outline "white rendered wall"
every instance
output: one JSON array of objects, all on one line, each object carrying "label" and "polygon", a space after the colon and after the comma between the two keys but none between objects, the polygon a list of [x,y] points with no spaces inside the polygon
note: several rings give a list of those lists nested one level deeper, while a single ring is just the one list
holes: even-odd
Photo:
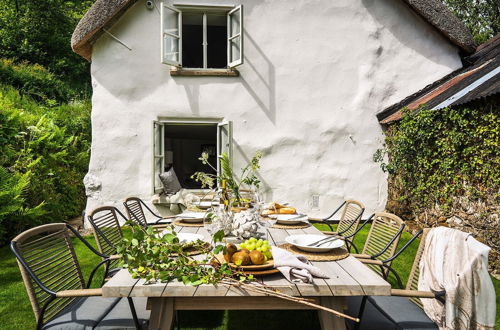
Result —
[{"label": "white rendered wall", "polygon": [[[401,2],[396,0],[361,1],[295,0],[279,1],[243,0],[244,10],[245,63],[239,67],[241,77],[170,77],[169,66],[160,63],[160,19],[158,10],[148,10],[142,0],[125,13],[110,31],[133,50],[129,50],[105,34],[94,44],[92,59],[93,108],[92,113],[93,139],[89,174],[86,179],[87,186],[95,186],[88,200],[87,211],[105,204],[120,205],[126,196],[135,195],[149,200],[152,194],[152,121],[159,117],[211,117],[232,120],[234,124],[235,165],[237,169],[259,149],[264,153],[260,174],[270,200],[286,201],[312,215],[326,215],[346,198],[358,199],[367,205],[367,213],[384,209],[387,195],[387,177],[372,160],[373,153],[382,146],[383,132],[374,114],[461,66],[458,50]],[[311,210],[311,195],[320,195],[320,210]],[[218,4],[234,4],[234,1],[211,1]]]}]

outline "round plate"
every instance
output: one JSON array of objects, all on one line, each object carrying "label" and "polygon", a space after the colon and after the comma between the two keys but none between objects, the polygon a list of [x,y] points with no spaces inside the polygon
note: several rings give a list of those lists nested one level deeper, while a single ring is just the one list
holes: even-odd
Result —
[{"label": "round plate", "polygon": [[204,217],[205,219],[206,213],[204,212],[184,212],[182,213],[177,215],[176,218],[177,219],[187,223],[198,223],[203,222]]},{"label": "round plate", "polygon": [[211,205],[217,205],[217,203],[216,202],[208,201],[199,201],[201,202],[197,202],[193,204],[199,208],[203,209],[207,209],[211,207],[213,206]]},{"label": "round plate", "polygon": [[[232,263],[228,263],[230,267],[237,269],[239,269],[245,271],[255,271],[269,269],[274,267],[274,262],[272,259],[267,261],[262,265],[255,265],[237,266],[236,264]],[[222,263],[227,263],[224,258],[225,257],[221,254],[217,256],[217,259]]]},{"label": "round plate", "polygon": [[[193,242],[197,240],[199,240],[203,241],[204,237],[202,235],[193,233],[177,233],[177,236],[179,240],[179,243],[184,244]],[[166,234],[171,233],[171,232],[170,228],[159,233],[160,238],[161,237]]]},{"label": "round plate", "polygon": [[303,234],[304,235],[292,235],[285,238],[286,242],[304,251],[311,252],[326,252],[338,248],[342,247],[344,245],[344,241],[340,239],[337,239],[324,244],[318,247],[312,247],[308,245],[326,238],[329,237],[332,239],[334,239],[334,236],[321,235]]},{"label": "round plate", "polygon": [[308,216],[304,214],[275,214],[273,215],[269,215],[270,218],[274,219],[279,223],[287,225],[297,224],[303,222],[307,222],[308,220]]}]

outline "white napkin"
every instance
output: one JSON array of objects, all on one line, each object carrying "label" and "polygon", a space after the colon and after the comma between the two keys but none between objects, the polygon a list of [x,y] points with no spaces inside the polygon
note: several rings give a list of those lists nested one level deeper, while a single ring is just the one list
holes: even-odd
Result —
[{"label": "white napkin", "polygon": [[291,282],[313,283],[313,277],[326,278],[330,278],[325,274],[319,268],[312,265],[305,256],[299,255],[295,255],[287,251],[274,246],[272,246],[272,253],[275,267]]}]

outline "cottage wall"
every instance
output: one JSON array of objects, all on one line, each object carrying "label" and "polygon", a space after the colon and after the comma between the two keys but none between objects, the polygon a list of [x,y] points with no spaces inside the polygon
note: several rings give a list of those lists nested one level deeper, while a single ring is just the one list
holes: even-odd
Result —
[{"label": "cottage wall", "polygon": [[[160,63],[160,16],[158,10],[147,10],[144,0],[140,0],[108,30],[131,48],[131,51],[104,33],[93,46],[92,63],[93,106],[92,115],[93,138],[89,175],[85,178],[89,196],[87,211],[104,204],[120,205],[126,196],[136,195],[149,200],[152,195],[152,121],[160,117],[200,118],[205,117],[223,118],[234,122],[235,165],[237,169],[259,149],[264,154],[260,174],[269,200],[286,201],[311,214],[325,215],[346,198],[355,198],[365,203],[369,212],[384,209],[387,196],[387,177],[371,159],[375,151],[382,146],[383,132],[374,114],[461,66],[458,49],[398,0],[279,1],[243,0],[245,29],[244,33],[245,63],[239,67],[240,77],[171,77],[169,71],[170,67]],[[311,210],[311,195],[320,195],[320,210]],[[205,1],[201,3],[234,4],[234,1]],[[174,3],[195,3],[179,0]]]}]

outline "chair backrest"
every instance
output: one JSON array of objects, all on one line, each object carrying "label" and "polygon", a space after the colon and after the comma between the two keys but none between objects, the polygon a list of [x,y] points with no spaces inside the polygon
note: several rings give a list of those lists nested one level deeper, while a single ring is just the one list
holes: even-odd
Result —
[{"label": "chair backrest", "polygon": [[[70,237],[68,227],[63,223],[47,224],[30,229],[16,236],[11,243],[11,247],[16,255],[22,276],[37,322],[42,315],[42,310],[47,302],[51,300],[51,295],[41,289],[22,263],[26,265],[30,270],[42,283],[46,287],[55,292],[64,290],[83,289],[85,285],[81,270]],[[43,322],[50,319],[76,298],[57,298],[54,302],[50,303],[43,314]]]},{"label": "chair backrest", "polygon": [[[420,243],[416,253],[415,257],[409,276],[406,287],[407,290],[418,290],[418,283],[420,275],[420,269],[419,265],[422,258],[425,244],[425,240],[430,228],[425,228],[420,238]],[[413,297],[409,299],[422,308],[422,301],[418,298]]]},{"label": "chair backrest", "polygon": [[345,204],[341,215],[339,219],[339,223],[337,228],[337,232],[342,233],[343,236],[349,236],[353,234],[357,229],[363,213],[365,208],[361,202],[354,200],[346,200],[346,204]]},{"label": "chair backrest", "polygon": [[[105,206],[94,209],[89,215],[88,219],[93,228],[93,232],[99,251],[103,254],[108,256],[116,254],[116,247],[123,241],[123,234],[118,218],[119,211],[114,206]],[[110,264],[111,269],[118,266],[119,260],[113,260]]]},{"label": "chair backrest", "polygon": [[132,220],[143,226],[147,226],[147,220],[142,207],[142,201],[140,198],[134,197],[129,197],[125,200],[124,204],[128,217]]},{"label": "chair backrest", "polygon": [[[393,256],[397,247],[404,225],[404,221],[394,214],[382,212],[376,212],[372,218],[372,224],[363,249],[362,254],[365,254],[373,256],[378,255],[375,259],[384,260]],[[382,253],[382,252],[387,245],[389,247]]]}]

